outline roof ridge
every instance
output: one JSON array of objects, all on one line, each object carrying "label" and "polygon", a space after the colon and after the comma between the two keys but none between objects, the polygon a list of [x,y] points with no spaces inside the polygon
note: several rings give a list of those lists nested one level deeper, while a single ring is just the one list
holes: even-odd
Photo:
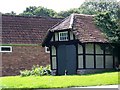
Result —
[{"label": "roof ridge", "polygon": [[53,19],[61,19],[63,18],[58,18],[46,16],[30,16],[18,15],[10,15],[2,14],[2,16],[14,17],[18,17],[27,18],[40,18]]},{"label": "roof ridge", "polygon": [[71,16],[69,16],[65,18],[59,22],[49,29],[51,31],[55,31],[51,29],[53,29],[53,28],[59,25],[63,22]]},{"label": "roof ridge", "polygon": [[74,15],[85,16],[95,16],[95,15],[83,14],[79,14],[75,13]]},{"label": "roof ridge", "polygon": [[72,15],[71,13],[71,16],[69,28],[71,29],[73,24],[74,18],[74,14],[75,16],[74,12]]}]

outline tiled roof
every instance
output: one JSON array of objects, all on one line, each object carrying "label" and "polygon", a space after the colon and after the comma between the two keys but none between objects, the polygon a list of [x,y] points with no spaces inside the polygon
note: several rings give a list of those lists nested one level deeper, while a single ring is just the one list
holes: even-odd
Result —
[{"label": "tiled roof", "polygon": [[88,15],[83,15],[77,14],[75,15],[74,15],[73,30],[75,31],[73,31],[80,42],[84,43],[85,42],[104,42],[102,43],[108,42],[108,40],[105,35],[99,28],[98,30],[98,26],[97,28],[93,19],[94,16]]},{"label": "tiled roof", "polygon": [[47,30],[57,23],[63,19],[59,19],[47,17],[33,17],[19,16],[3,15],[2,16],[2,43],[5,44],[41,44],[41,43],[43,39],[46,34]]},{"label": "tiled roof", "polygon": [[72,15],[66,18],[60,23],[55,26],[55,27],[50,30],[51,31],[55,31],[67,29],[72,30],[78,40],[83,43],[88,42],[104,42],[102,43],[108,42],[108,39],[107,38],[101,30],[97,28],[95,24],[93,18],[95,17],[92,15],[76,14],[72,14]]},{"label": "tiled roof", "polygon": [[64,30],[69,28],[70,24],[71,16],[68,17],[64,19],[60,22],[55,25],[51,28],[51,31],[60,30]]}]

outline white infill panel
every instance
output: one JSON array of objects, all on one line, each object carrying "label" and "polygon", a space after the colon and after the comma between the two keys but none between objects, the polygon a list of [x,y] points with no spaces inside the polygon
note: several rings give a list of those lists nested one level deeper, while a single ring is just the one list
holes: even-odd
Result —
[{"label": "white infill panel", "polygon": [[71,40],[75,39],[73,38],[73,34],[70,30],[70,40]]},{"label": "white infill panel", "polygon": [[55,33],[55,41],[58,41],[58,33]]},{"label": "white infill panel", "polygon": [[56,49],[53,45],[52,48],[52,55],[56,55]]},{"label": "white infill panel", "polygon": [[56,69],[56,57],[52,57],[52,69]]}]

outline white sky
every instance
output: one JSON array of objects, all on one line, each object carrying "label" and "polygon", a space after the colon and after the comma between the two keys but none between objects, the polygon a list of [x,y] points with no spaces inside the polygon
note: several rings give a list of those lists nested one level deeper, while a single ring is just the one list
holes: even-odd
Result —
[{"label": "white sky", "polygon": [[[47,8],[52,9],[58,12],[61,11],[69,10],[71,8],[77,8],[86,0],[0,0],[0,12],[5,13],[7,13],[13,11],[17,13],[18,15],[18,13],[22,13],[24,9],[25,11],[26,7],[31,6],[42,6]],[[117,0],[119,1],[120,1],[120,0]]]}]

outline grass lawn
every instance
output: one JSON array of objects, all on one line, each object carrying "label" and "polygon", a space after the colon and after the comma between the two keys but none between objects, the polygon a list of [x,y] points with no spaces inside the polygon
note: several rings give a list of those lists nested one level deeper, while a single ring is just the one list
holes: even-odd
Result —
[{"label": "grass lawn", "polygon": [[0,87],[9,88],[64,88],[68,87],[83,86],[89,86],[104,85],[113,85],[118,84],[118,72],[110,72],[106,73],[96,74],[85,75],[81,75],[65,76],[33,76],[25,77],[17,76],[1,77],[0,78],[2,82],[1,81]]}]

